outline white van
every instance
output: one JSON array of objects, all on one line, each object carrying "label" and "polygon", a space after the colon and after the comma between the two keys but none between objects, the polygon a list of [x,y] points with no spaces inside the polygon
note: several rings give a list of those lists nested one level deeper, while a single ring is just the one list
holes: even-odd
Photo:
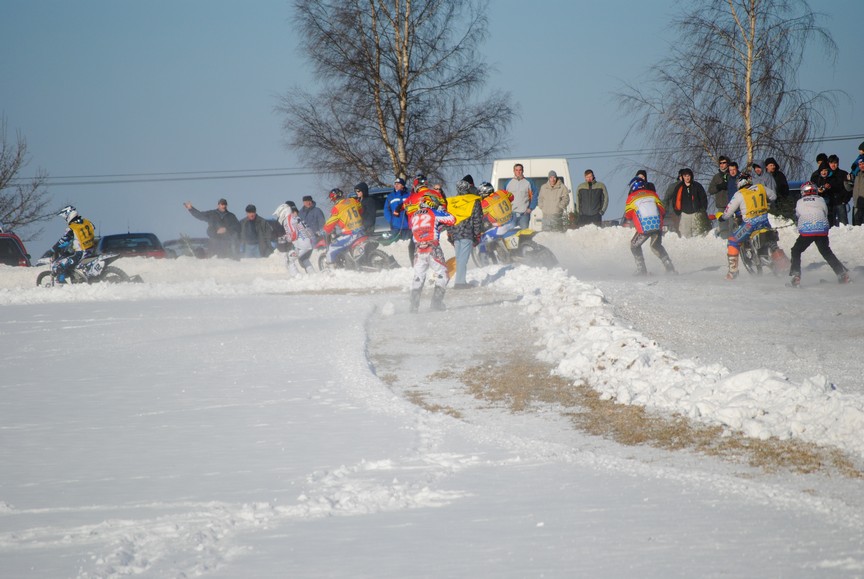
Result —
[{"label": "white van", "polygon": [[[524,166],[524,176],[534,182],[535,192],[539,194],[540,187],[548,181],[548,172],[554,170],[562,182],[571,192],[568,208],[568,212],[574,212],[574,203],[573,194],[574,184],[571,178],[567,158],[513,158],[511,159],[501,159],[493,161],[492,176],[490,182],[497,190],[505,188],[509,180],[513,178],[513,168],[515,164],[520,163]],[[530,227],[537,230],[542,230],[542,213],[539,209],[532,212]]]}]

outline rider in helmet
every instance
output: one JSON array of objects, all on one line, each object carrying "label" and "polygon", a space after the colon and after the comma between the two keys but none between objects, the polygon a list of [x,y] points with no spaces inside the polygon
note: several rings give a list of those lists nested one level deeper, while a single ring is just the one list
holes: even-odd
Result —
[{"label": "rider in helmet", "polygon": [[[425,195],[430,195],[438,197],[441,205],[446,211],[446,198],[441,191],[437,191],[429,187],[427,177],[422,173],[418,173],[413,180],[413,190],[408,196],[404,203],[404,209],[410,228],[413,215],[419,208],[420,202]],[[409,243],[409,258],[413,263],[416,246],[413,235]]]},{"label": "rider in helmet", "polygon": [[849,283],[850,278],[847,270],[832,251],[829,242],[829,210],[825,199],[821,197],[817,186],[809,181],[801,185],[801,198],[797,201],[795,212],[799,235],[791,250],[791,264],[789,274],[792,278],[790,284],[794,287],[800,286],[801,272],[801,255],[811,244],[815,243],[820,253],[832,269],[837,277],[839,283]]},{"label": "rider in helmet", "polygon": [[[776,201],[776,194],[774,190],[767,188],[761,184],[754,184],[750,173],[745,171],[740,174],[738,180],[738,190],[729,201],[725,211],[717,213],[717,219],[721,222],[732,219],[733,215],[739,214],[743,224],[730,233],[727,245],[727,253],[728,271],[726,277],[727,281],[737,279],[738,273],[739,257],[741,244],[750,239],[751,233],[764,229],[770,229],[771,225],[768,217],[769,201]],[[788,267],[788,260],[774,238],[767,241],[775,271],[784,270]]]},{"label": "rider in helmet", "polygon": [[55,255],[70,254],[60,259],[56,259],[52,264],[52,270],[56,277],[57,282],[64,283],[76,265],[83,259],[91,255],[95,246],[95,230],[93,224],[88,220],[80,216],[75,207],[68,205],[57,214],[63,217],[67,224],[67,229],[51,249]]},{"label": "rider in helmet", "polygon": [[420,297],[427,275],[427,271],[431,268],[435,277],[435,287],[432,299],[432,310],[444,310],[443,298],[450,278],[439,242],[441,228],[455,224],[455,218],[444,209],[440,197],[431,191],[418,199],[417,208],[411,218],[412,239],[416,248],[413,260],[414,276],[411,287],[410,302],[410,312],[418,312]]},{"label": "rider in helmet", "polygon": [[629,184],[629,194],[625,203],[625,219],[632,220],[636,232],[630,242],[630,248],[636,262],[637,268],[635,275],[644,276],[648,274],[642,249],[642,245],[650,239],[650,247],[653,253],[660,259],[668,273],[673,274],[677,272],[666,250],[662,244],[663,220],[665,213],[665,209],[656,192],[647,188],[646,181],[639,176],[632,178]]},{"label": "rider in helmet", "polygon": [[277,240],[278,243],[287,243],[287,265],[292,276],[300,276],[301,269],[307,273],[313,273],[313,269],[309,258],[312,254],[314,234],[306,225],[301,218],[295,203],[291,201],[287,201],[277,207],[274,213],[278,221],[284,227],[284,235]]},{"label": "rider in helmet", "polygon": [[333,205],[330,216],[324,224],[323,231],[331,237],[326,258],[328,264],[333,262],[333,257],[345,249],[352,246],[355,241],[366,235],[362,225],[362,209],[358,199],[345,196],[339,188],[331,190],[328,196]]},{"label": "rider in helmet", "polygon": [[505,190],[495,190],[493,186],[488,182],[483,182],[479,188],[479,192],[482,199],[481,203],[482,213],[488,222],[487,227],[491,228],[493,227],[498,228],[496,235],[503,235],[506,231],[516,226],[512,219],[512,210],[513,194]]}]

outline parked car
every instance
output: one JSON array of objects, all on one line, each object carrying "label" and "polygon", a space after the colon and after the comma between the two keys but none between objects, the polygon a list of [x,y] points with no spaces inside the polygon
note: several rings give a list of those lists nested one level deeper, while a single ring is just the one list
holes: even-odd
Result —
[{"label": "parked car", "polygon": [[156,235],[151,233],[128,233],[122,234],[105,235],[101,237],[97,245],[97,254],[114,253],[127,257],[142,257],[165,258],[166,252],[162,244]]},{"label": "parked car", "polygon": [[0,233],[0,264],[11,266],[19,266],[28,267],[31,265],[30,260],[30,256],[20,238],[15,233]]},{"label": "parked car", "polygon": [[198,237],[194,238],[186,236],[182,236],[181,238],[168,240],[163,245],[166,252],[166,257],[174,259],[181,256],[193,257],[204,259],[208,257],[208,251],[209,239],[205,237],[202,238]]}]

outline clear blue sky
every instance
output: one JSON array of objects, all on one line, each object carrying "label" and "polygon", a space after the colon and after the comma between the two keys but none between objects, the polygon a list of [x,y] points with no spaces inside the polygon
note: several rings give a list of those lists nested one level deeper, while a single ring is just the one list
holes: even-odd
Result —
[{"label": "clear blue sky", "polygon": [[[150,0],[143,2],[108,0],[0,0],[0,112],[7,120],[7,138],[14,139],[17,130],[27,139],[32,160],[24,176],[43,168],[54,179],[49,191],[57,208],[72,202],[106,234],[130,230],[155,232],[164,240],[183,234],[202,235],[206,226],[190,217],[181,205],[187,199],[201,209],[213,208],[219,196],[229,199],[229,208],[241,217],[246,203],[254,203],[266,217],[278,203],[310,193],[322,201],[324,192],[343,183],[333,183],[311,174],[284,145],[280,118],[274,111],[279,95],[296,85],[308,86],[315,81],[297,48],[297,37],[291,25],[291,4],[286,0]],[[574,176],[590,166],[611,190],[610,216],[621,213],[626,183],[637,161],[618,157],[578,158],[580,154],[617,150],[627,129],[612,96],[625,79],[638,79],[663,56],[673,36],[668,24],[679,4],[675,0],[582,2],[497,0],[491,1],[484,53],[494,69],[487,90],[510,90],[520,109],[507,156],[568,156]],[[825,135],[847,135],[864,133],[864,78],[861,74],[861,0],[820,0],[813,8],[835,15],[826,21],[841,51],[835,69],[822,65],[822,55],[815,51],[801,70],[802,87],[844,89],[852,98],[839,104],[837,122],[830,118]],[[44,234],[27,244],[32,255],[41,254],[63,230],[60,218],[46,225]],[[838,154],[845,165],[855,157],[858,140],[817,144],[813,149]],[[70,186],[68,177],[110,175],[137,182]],[[471,169],[476,179],[489,179],[492,165]],[[155,174],[187,173],[170,177],[188,180],[145,181]],[[629,149],[652,145],[630,139],[624,146]],[[251,173],[281,175],[250,178]]]}]

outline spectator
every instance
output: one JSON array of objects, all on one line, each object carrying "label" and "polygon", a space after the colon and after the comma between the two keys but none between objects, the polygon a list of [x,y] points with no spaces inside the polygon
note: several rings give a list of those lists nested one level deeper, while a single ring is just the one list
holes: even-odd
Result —
[{"label": "spectator", "polygon": [[404,208],[408,195],[404,179],[400,178],[396,178],[394,182],[394,190],[389,194],[385,200],[384,212],[391,229],[391,236],[397,236],[402,239],[410,237],[410,227],[408,223],[407,214]]},{"label": "spectator", "polygon": [[202,212],[193,207],[190,201],[183,204],[193,217],[207,223],[207,234],[210,240],[209,245],[209,254],[221,258],[228,258],[237,259],[236,247],[240,230],[240,224],[235,215],[227,209],[227,200],[223,198],[218,201],[216,209]]},{"label": "spectator", "polygon": [[314,248],[322,243],[324,234],[323,230],[326,219],[323,212],[316,204],[311,196],[307,195],[302,197],[303,206],[299,211],[299,215],[308,228],[314,235],[312,242]]},{"label": "spectator", "polygon": [[362,181],[355,185],[355,191],[358,195],[361,207],[362,223],[363,228],[366,233],[371,235],[375,230],[376,215],[377,211],[374,199],[370,198],[368,184]]},{"label": "spectator", "polygon": [[254,258],[269,256],[272,251],[271,236],[272,238],[272,228],[269,222],[259,216],[255,205],[251,204],[246,206],[246,217],[240,221],[240,252],[243,257]]},{"label": "spectator", "polygon": [[854,180],[852,201],[853,213],[853,225],[858,226],[864,225],[864,156],[859,156],[858,161],[858,172]]},{"label": "spectator", "polygon": [[850,170],[851,180],[855,181],[854,180],[857,175],[859,171],[858,161],[864,157],[864,141],[858,146],[858,156],[855,160],[851,166]]},{"label": "spectator", "polygon": [[543,216],[543,229],[547,231],[564,231],[564,218],[570,199],[570,191],[559,178],[555,171],[548,172],[548,181],[541,186],[538,197],[539,199],[538,204]]},{"label": "spectator", "polygon": [[[708,198],[708,207],[707,211],[713,220],[714,214],[718,211],[723,212],[732,194],[737,190],[737,185],[730,195],[729,191],[730,183],[728,168],[730,160],[727,156],[722,155],[718,157],[718,172],[714,175],[709,183],[707,191]],[[716,222],[717,232],[720,237],[727,238],[730,230],[728,223]]]},{"label": "spectator", "polygon": [[665,213],[665,222],[667,231],[676,233],[680,235],[680,227],[679,229],[680,220],[678,214],[673,210],[669,210],[674,207],[676,191],[682,180],[680,169],[675,180],[666,188],[662,202]]},{"label": "spectator", "polygon": [[513,195],[513,202],[512,206],[513,214],[513,219],[517,227],[523,228],[527,228],[529,224],[531,211],[537,207],[538,199],[533,184],[530,179],[524,178],[524,166],[520,163],[514,164],[514,177],[506,185],[505,190],[509,192]]},{"label": "spectator", "polygon": [[631,180],[629,185],[630,191],[625,204],[625,218],[632,221],[636,231],[630,242],[630,248],[636,262],[637,269],[634,275],[641,276],[648,275],[647,269],[642,249],[642,245],[650,239],[650,249],[662,261],[667,273],[674,274],[676,271],[670,258],[662,243],[663,218],[665,210],[656,192],[644,188],[645,183],[638,176]]},{"label": "spectator", "polygon": [[693,179],[693,173],[691,169],[685,167],[681,172],[681,182],[676,189],[673,204],[673,210],[679,217],[679,234],[683,237],[688,238],[705,233],[708,229],[708,222],[706,214],[707,208],[707,196],[703,186]]},{"label": "spectator", "polygon": [[832,177],[830,168],[827,161],[820,165],[818,170],[816,179],[811,182],[816,186],[819,196],[824,199],[828,208],[828,219],[831,227],[836,226],[835,214],[836,216],[835,205],[835,183]]},{"label": "spectator", "polygon": [[810,181],[814,183],[819,174],[820,168],[822,164],[827,164],[828,158],[825,153],[818,153],[816,159],[816,163],[817,169],[811,174]]},{"label": "spectator", "polygon": [[473,184],[473,179],[471,175],[467,175],[458,182],[456,188],[457,194],[448,199],[448,211],[454,218],[454,224],[448,227],[448,237],[455,248],[456,271],[455,272],[454,289],[468,289],[472,287],[467,281],[467,268],[472,248],[478,244],[483,231],[483,216],[481,204],[481,198]]},{"label": "spectator", "polygon": [[777,197],[776,205],[777,213],[782,216],[789,219],[794,219],[794,211],[795,205],[799,196],[790,197],[791,194],[787,178],[781,170],[776,160],[772,156],[765,159],[765,170],[774,180]]},{"label": "spectator", "polygon": [[828,156],[828,163],[831,173],[832,185],[835,201],[835,224],[840,225],[849,225],[848,212],[848,204],[851,199],[852,182],[848,173],[844,170],[839,168],[839,157],[835,154]]},{"label": "spectator", "polygon": [[817,187],[810,182],[802,184],[801,191],[801,197],[796,206],[797,227],[799,235],[791,250],[791,265],[789,274],[792,278],[791,285],[796,288],[800,285],[801,273],[801,254],[814,242],[820,253],[832,269],[837,277],[839,283],[849,283],[850,279],[847,270],[832,251],[829,242],[828,208],[823,198],[819,197]]},{"label": "spectator", "polygon": [[763,169],[762,166],[755,162],[751,163],[752,173],[751,172],[753,184],[761,184],[767,189],[773,190],[776,195],[776,188],[777,186],[772,176]]},{"label": "spectator", "polygon": [[596,181],[593,170],[589,169],[584,172],[585,181],[578,186],[576,190],[574,202],[576,211],[578,215],[577,220],[577,226],[581,227],[588,224],[594,224],[598,226],[602,225],[602,219],[608,205],[608,192],[606,186],[602,182]]}]

